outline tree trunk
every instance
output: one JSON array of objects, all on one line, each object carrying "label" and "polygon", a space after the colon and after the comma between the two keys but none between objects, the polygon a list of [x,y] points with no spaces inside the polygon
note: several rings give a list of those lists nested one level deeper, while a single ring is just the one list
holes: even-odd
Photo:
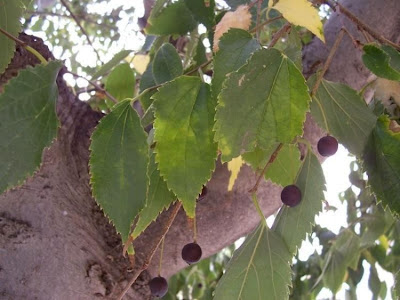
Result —
[{"label": "tree trunk", "polygon": [[[62,124],[56,141],[43,153],[43,163],[39,171],[22,186],[0,195],[0,299],[94,299],[99,298],[114,299],[128,283],[132,271],[128,259],[123,257],[120,239],[91,196],[88,171],[89,137],[102,115],[91,110],[88,105],[77,100],[59,75],[58,84],[60,94],[57,109],[58,116]],[[255,182],[255,174],[247,167],[243,167],[232,192],[226,193],[229,174],[225,166],[217,163],[217,169],[208,185],[208,195],[198,203],[197,212],[198,240],[204,251],[204,256],[211,255],[252,230],[260,220],[252,204],[248,191]],[[400,7],[396,0],[377,1],[371,0],[349,0],[343,2],[348,8],[386,37],[395,42],[399,42],[400,22],[398,18]],[[344,82],[358,88],[364,84],[369,74],[360,64],[360,53],[346,36],[326,77],[332,80]],[[162,275],[169,277],[185,266],[179,255],[182,246],[192,240],[192,234],[184,214],[180,211],[166,237]],[[317,61],[324,62],[337,32],[345,25],[354,35],[363,39],[354,26],[349,25],[345,17],[334,13],[326,25],[327,46],[315,40],[304,49],[304,74],[310,74]],[[169,211],[161,215],[135,243],[136,257],[136,267],[148,259],[149,252],[159,237],[168,217]],[[141,274],[124,299],[151,299],[147,285],[148,280],[156,274],[158,250],[149,269]],[[275,212],[279,206],[279,196],[280,188],[269,183],[263,183],[259,190],[259,198],[266,217]],[[38,62],[22,48],[18,47],[16,54],[5,75],[0,78],[0,87],[20,69]],[[39,51],[46,57],[52,56],[40,40],[21,34],[22,39]],[[305,136],[315,143],[322,133],[309,118],[305,128]]]}]

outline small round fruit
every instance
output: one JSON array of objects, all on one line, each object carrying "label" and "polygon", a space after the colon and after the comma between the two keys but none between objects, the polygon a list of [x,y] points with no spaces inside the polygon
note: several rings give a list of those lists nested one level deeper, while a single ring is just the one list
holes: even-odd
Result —
[{"label": "small round fruit", "polygon": [[301,196],[302,197],[300,189],[295,185],[289,185],[285,187],[284,188],[281,193],[281,199],[284,204],[288,206],[293,207],[299,204],[301,200]]},{"label": "small round fruit", "polygon": [[163,277],[159,276],[160,277],[156,277],[150,280],[149,285],[151,293],[153,296],[161,298],[162,297],[168,292],[168,284],[167,280]]},{"label": "small round fruit", "polygon": [[338,148],[338,142],[334,137],[330,136],[325,136],[320,139],[317,146],[319,154],[325,157],[328,157],[333,155],[337,152]]},{"label": "small round fruit", "polygon": [[182,254],[181,252],[182,258],[182,259],[188,263],[189,265],[195,263],[197,263],[201,258],[202,254],[202,250],[200,246],[196,243],[188,243],[190,244],[186,244],[182,249]]}]

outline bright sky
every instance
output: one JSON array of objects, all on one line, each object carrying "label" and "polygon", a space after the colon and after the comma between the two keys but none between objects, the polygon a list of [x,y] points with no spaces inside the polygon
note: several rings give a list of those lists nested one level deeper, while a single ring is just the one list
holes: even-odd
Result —
[{"label": "bright sky", "polygon": [[[347,227],[346,216],[346,206],[340,202],[338,195],[350,186],[348,178],[350,171],[350,162],[354,160],[342,146],[340,146],[338,152],[323,163],[323,168],[327,184],[326,200],[332,205],[339,209],[336,211],[325,211],[316,217],[316,222],[323,227],[326,227],[335,233],[339,233],[341,226]],[[122,5],[125,10],[132,7],[136,8],[134,18],[129,18],[123,10],[121,13],[121,21],[117,24],[121,37],[118,42],[111,45],[107,52],[102,58],[103,61],[108,61],[118,52],[122,49],[131,49],[138,52],[144,42],[144,36],[138,32],[137,17],[143,16],[143,7],[142,0],[111,0],[105,5],[92,5],[88,8],[88,12],[103,14]],[[80,32],[76,32],[73,23],[67,26],[72,39],[79,41],[80,45],[71,50],[79,53],[77,59],[82,66],[95,66],[97,61],[96,56],[91,46],[88,45],[85,39]],[[357,295],[358,299],[372,299],[372,294],[368,287],[369,268],[365,263],[364,268],[365,269],[363,278],[357,289]],[[306,260],[316,250],[321,252],[321,247],[316,240],[314,246],[308,242],[304,242],[300,251],[300,260]],[[393,285],[393,278],[391,274],[386,272],[377,266],[380,277],[386,281],[388,289],[386,300],[392,300],[390,290]],[[56,28],[65,26],[70,23],[70,20],[64,20],[57,17],[51,17],[55,22]],[[56,47],[52,49],[54,54],[58,58],[66,60],[68,68],[68,56],[61,56],[62,50],[63,49]],[[328,290],[324,288],[318,297],[319,300],[331,298],[333,294]],[[336,299],[341,300],[345,300],[344,285],[341,291],[336,295]],[[89,86],[84,79],[78,79],[77,83],[81,88]],[[58,3],[53,0],[40,0],[44,3],[51,5]],[[267,219],[270,226],[274,220],[271,217]],[[34,33],[46,40],[45,34],[41,34]],[[72,76],[66,76],[67,80],[72,83]],[[93,42],[95,47],[100,45],[98,40]],[[325,13],[321,11],[322,16]]]}]

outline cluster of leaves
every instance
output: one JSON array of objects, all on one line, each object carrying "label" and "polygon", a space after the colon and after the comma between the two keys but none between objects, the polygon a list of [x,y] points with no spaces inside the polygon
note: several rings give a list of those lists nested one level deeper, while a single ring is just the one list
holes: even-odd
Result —
[{"label": "cluster of leaves", "polygon": [[[371,190],[383,206],[398,215],[400,211],[398,196],[400,192],[400,158],[397,150],[400,142],[398,126],[387,108],[368,107],[359,93],[346,85],[322,79],[313,95],[309,92],[321,78],[314,76],[306,81],[301,72],[301,44],[297,31],[293,27],[284,44],[276,48],[269,40],[256,39],[249,31],[253,18],[247,6],[241,7],[226,19],[219,14],[213,0],[157,0],[144,31],[159,37],[150,39],[149,64],[136,85],[135,73],[128,63],[118,64],[130,51],[123,51],[91,75],[94,80],[100,78],[105,81],[105,90],[113,96],[105,103],[110,109],[94,131],[91,140],[90,172],[93,195],[121,236],[124,243],[137,237],[166,208],[176,200],[181,201],[188,218],[195,218],[196,199],[211,176],[219,152],[222,162],[235,162],[237,170],[243,162],[258,171],[271,162],[263,177],[279,185],[295,184],[301,191],[303,201],[295,207],[282,206],[272,227],[268,227],[262,215],[259,225],[246,239],[241,247],[235,252],[215,290],[214,299],[287,299],[290,294],[292,260],[302,242],[312,231],[315,216],[321,211],[325,181],[320,164],[310,146],[302,159],[298,148],[308,110],[322,128],[335,137],[363,162],[359,168],[367,172]],[[0,192],[19,184],[39,167],[43,150],[55,138],[58,122],[55,113],[57,90],[55,80],[62,63],[55,61],[24,70],[7,84],[0,98],[0,138],[10,142],[0,145]],[[377,236],[362,220],[357,220],[327,245],[321,269],[313,283],[316,292],[321,282],[335,293],[343,282],[348,268],[356,269],[362,257],[371,260],[371,274],[376,274],[372,260],[380,262],[362,236],[371,235],[369,244],[384,235],[387,241],[395,239],[394,218]],[[304,26],[323,40],[322,25],[315,10],[308,1],[281,0],[268,3],[268,13],[262,15],[261,22],[270,17],[270,11],[278,11],[291,23]],[[377,76],[390,80],[400,81],[400,54],[391,47],[371,44],[364,47],[363,63]],[[18,20],[23,11],[20,1],[0,1],[8,18],[0,18],[0,27],[15,36],[21,28]],[[0,64],[0,72],[4,71],[11,58],[15,44],[1,35],[0,47],[7,54]],[[365,211],[369,218],[379,211],[388,220],[390,213],[376,207]],[[302,273],[295,268],[295,287],[312,285],[296,275]],[[371,278],[374,294],[384,295],[384,288]],[[183,54],[177,51],[178,41],[184,37],[188,40]],[[206,38],[218,47],[214,53],[206,49],[203,42]],[[399,263],[382,261],[382,266],[394,272]],[[141,117],[132,106],[138,99],[145,114]],[[206,34],[199,34],[197,27],[201,23],[207,28]],[[365,226],[358,234],[355,223]],[[300,17],[295,13],[298,9],[305,13]],[[239,26],[235,25],[238,19],[245,19]],[[257,208],[257,197],[253,192],[253,199]],[[138,222],[132,231],[132,224],[136,218]]]}]

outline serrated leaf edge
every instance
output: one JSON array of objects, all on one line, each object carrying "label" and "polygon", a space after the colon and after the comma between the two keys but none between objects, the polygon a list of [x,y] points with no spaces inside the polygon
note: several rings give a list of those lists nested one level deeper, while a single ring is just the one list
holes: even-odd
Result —
[{"label": "serrated leaf edge", "polygon": [[[5,194],[15,189],[24,185],[39,172],[43,164],[43,158],[40,163],[32,172],[33,173],[28,172],[25,174],[23,179],[18,180],[15,185],[9,185],[2,191],[0,191],[0,195]],[[38,64],[33,66],[27,65],[25,69],[20,70],[16,76],[12,78],[4,85],[4,89],[0,96],[5,94],[8,89],[10,84],[14,81],[18,79],[23,71],[30,71],[36,68],[42,68],[46,65]],[[58,132],[61,127],[60,122],[55,111],[57,122],[56,135],[49,143],[49,144],[44,147],[42,151],[42,159],[44,153],[49,150],[58,139]],[[62,67],[61,61],[56,60],[48,62],[56,62],[60,63],[60,67],[58,73],[59,73]],[[57,96],[59,96],[59,90],[55,80],[55,87],[57,91]],[[56,98],[55,105],[56,110],[56,104],[57,100]],[[58,75],[54,78],[57,80]]]},{"label": "serrated leaf edge", "polygon": [[[102,123],[106,115],[102,117],[102,118],[98,123],[93,130],[91,135],[89,139],[90,143],[89,150],[89,160],[88,164],[89,168],[88,172],[89,174],[89,185],[92,195],[92,196],[96,203],[102,211],[104,215],[107,219],[110,225],[111,224],[112,224],[114,228],[120,236],[122,241],[122,235],[119,231],[115,225],[115,224],[103,208],[101,204],[98,202],[95,191],[93,188],[93,175],[91,171],[92,163],[91,165],[92,149],[92,139],[93,133],[97,131],[98,126]],[[129,235],[130,237],[132,227],[143,208],[138,212],[137,216],[132,220],[132,221],[130,225],[130,233],[129,231],[127,242],[129,239]],[[124,104],[127,101],[132,102],[132,99],[125,99],[113,106],[112,110],[111,111],[116,108],[116,106]],[[131,107],[131,105],[130,104],[131,109],[138,115],[139,121],[140,126],[143,130],[145,132],[142,125],[140,121],[141,119],[136,110]],[[147,185],[146,190],[146,199],[144,207],[147,205],[147,200],[149,188],[149,185]],[[146,176],[149,183],[149,179],[146,171]]]},{"label": "serrated leaf edge", "polygon": [[[155,147],[154,151],[155,155],[156,153],[155,160],[157,164],[157,169],[160,173],[161,177],[164,179],[167,184],[167,186],[168,190],[172,192],[173,194],[177,196],[173,189],[169,187],[168,181],[165,176],[165,173],[162,172],[159,167],[160,164],[158,156],[157,147]],[[158,92],[162,89],[168,84],[166,83],[171,83],[180,79],[181,78],[193,78],[192,76],[182,75],[168,82],[164,83],[161,87],[157,88],[157,93],[153,94],[150,98],[154,101],[158,101],[155,96],[157,96]],[[213,166],[209,171],[209,175],[204,178],[205,183],[204,181],[203,185],[206,185],[211,179],[212,175],[215,170],[216,166],[215,161],[217,158],[217,152],[215,155],[215,159],[213,165]],[[154,123],[157,121],[158,117],[156,106],[155,105],[154,116],[155,114],[155,119]],[[157,137],[156,139],[157,134],[157,130],[155,130],[154,137],[154,141],[157,142]],[[195,206],[193,217],[187,214],[189,218],[195,218],[195,217],[196,203]],[[186,214],[187,212],[182,201],[177,197],[179,202],[181,202],[183,207],[184,207]],[[200,194],[202,190],[202,186],[201,186],[197,194]],[[193,200],[196,201],[196,199]]]}]

